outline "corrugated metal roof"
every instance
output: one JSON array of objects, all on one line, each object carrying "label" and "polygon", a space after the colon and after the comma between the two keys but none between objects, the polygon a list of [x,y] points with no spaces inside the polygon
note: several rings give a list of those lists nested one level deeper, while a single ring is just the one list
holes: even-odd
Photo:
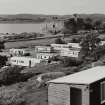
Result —
[{"label": "corrugated metal roof", "polygon": [[76,73],[66,76],[53,80],[48,82],[49,83],[63,83],[78,84],[90,84],[94,82],[102,79],[105,78],[105,66],[96,66],[98,67],[94,67],[90,69],[86,70]]}]

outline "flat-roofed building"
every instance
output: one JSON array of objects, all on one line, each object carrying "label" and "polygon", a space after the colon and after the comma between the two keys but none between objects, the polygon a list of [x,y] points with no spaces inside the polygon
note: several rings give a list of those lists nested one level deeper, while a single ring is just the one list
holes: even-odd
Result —
[{"label": "flat-roofed building", "polygon": [[71,47],[67,44],[51,44],[51,48],[52,46],[54,50],[57,51],[61,51],[63,49]]},{"label": "flat-roofed building", "polygon": [[13,56],[24,56],[24,55],[29,53],[29,49],[19,48],[21,49],[13,48],[11,49],[10,49],[9,53]]},{"label": "flat-roofed building", "polygon": [[57,53],[37,53],[35,54],[37,59],[43,59],[48,60],[48,59],[56,56],[60,54]]},{"label": "flat-roofed building", "polygon": [[68,43],[69,46],[76,49],[81,49],[81,47],[79,43]]},{"label": "flat-roofed building", "polygon": [[98,67],[91,68],[87,70],[86,70],[66,76],[56,79],[52,80],[48,82],[48,105],[105,105],[105,66],[96,66]]},{"label": "flat-roofed building", "polygon": [[42,60],[43,59],[38,59],[30,57],[20,57],[14,56],[16,57],[11,57],[10,60],[9,60],[11,65],[17,65],[21,66],[34,67],[36,64],[41,62]]},{"label": "flat-roofed building", "polygon": [[53,52],[53,48],[50,46],[35,46],[35,52],[37,53],[41,53],[46,52],[44,53],[49,53]]},{"label": "flat-roofed building", "polygon": [[80,51],[79,49],[73,49],[75,48],[65,49],[67,48],[63,49],[60,51],[60,56],[70,57],[74,57],[78,58]]}]

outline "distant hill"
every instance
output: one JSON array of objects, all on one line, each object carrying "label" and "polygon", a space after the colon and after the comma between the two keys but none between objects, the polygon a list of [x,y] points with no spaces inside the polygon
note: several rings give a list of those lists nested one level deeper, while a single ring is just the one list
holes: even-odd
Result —
[{"label": "distant hill", "polygon": [[[17,14],[15,15],[0,15],[0,22],[17,22],[15,23],[22,22],[41,22],[50,21],[54,20],[55,17],[60,18],[60,16],[54,15],[41,15],[27,14]],[[56,20],[57,20],[57,19],[56,18]]]},{"label": "distant hill", "polygon": [[[19,22],[21,23],[24,22],[22,23],[27,22],[36,22],[34,23],[38,22],[53,21],[60,21],[68,19],[72,17],[72,15],[50,15],[36,14],[18,14],[14,15],[10,14],[12,15],[0,15],[0,23],[7,23],[5,22],[9,23],[10,22],[15,23],[19,23]],[[95,21],[96,20],[100,20],[105,21],[105,14],[79,14],[78,13],[79,17],[84,18],[84,19],[89,17],[90,18],[94,20]]]}]

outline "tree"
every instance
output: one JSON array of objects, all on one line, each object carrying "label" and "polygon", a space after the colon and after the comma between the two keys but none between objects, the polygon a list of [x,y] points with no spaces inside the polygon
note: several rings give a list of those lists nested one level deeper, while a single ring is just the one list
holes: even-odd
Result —
[{"label": "tree", "polygon": [[0,56],[0,68],[4,66],[5,65],[6,65],[7,60],[8,60],[6,56]]},{"label": "tree", "polygon": [[[96,50],[99,46],[100,41],[102,41],[97,37],[99,36],[93,33],[89,33],[91,34],[86,35],[85,39],[84,37],[80,44],[81,48],[82,47],[80,51],[79,57],[83,59],[85,59],[96,60],[97,58],[97,54],[95,52]],[[93,56],[93,54],[94,54],[94,55]]]},{"label": "tree", "polygon": [[96,58],[94,59],[98,60],[105,55],[105,45],[101,46],[96,47],[96,48],[92,54],[90,55],[92,56],[97,55],[95,56]]},{"label": "tree", "polygon": [[98,30],[102,28],[102,21],[100,20],[96,20],[94,23],[94,27],[97,31]]},{"label": "tree", "polygon": [[84,22],[83,18],[79,18],[76,16],[73,17],[75,18],[70,18],[70,19],[64,22],[64,28],[65,30],[64,31],[71,33],[77,33],[79,29],[80,30],[84,28]]},{"label": "tree", "polygon": [[4,50],[5,46],[4,45],[5,41],[0,41],[0,51],[1,53],[3,48]]},{"label": "tree", "polygon": [[55,39],[55,43],[58,44],[65,44],[65,41],[60,38],[56,38],[58,39]]},{"label": "tree", "polygon": [[60,60],[62,64],[64,67],[67,67],[72,66],[70,67],[74,66],[78,66],[82,64],[82,60],[71,57],[63,57],[65,58],[61,58]]},{"label": "tree", "polygon": [[103,21],[102,26],[103,33],[105,33],[105,21],[104,23]]},{"label": "tree", "polygon": [[89,31],[93,29],[93,25],[92,22],[93,22],[91,18],[87,18],[86,17],[85,22],[84,28],[85,27],[84,29]]}]

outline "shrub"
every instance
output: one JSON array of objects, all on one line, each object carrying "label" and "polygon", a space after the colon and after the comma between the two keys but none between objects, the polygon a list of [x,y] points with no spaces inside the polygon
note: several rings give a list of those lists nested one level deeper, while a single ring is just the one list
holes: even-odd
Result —
[{"label": "shrub", "polygon": [[31,73],[26,73],[28,74],[22,73],[21,72],[23,69],[23,67],[13,66],[15,67],[12,67],[4,68],[0,74],[0,84],[3,85],[9,85],[17,82],[21,82],[22,81],[23,82],[27,80],[29,78],[33,76],[33,74]]},{"label": "shrub", "polygon": [[60,38],[56,38],[58,39],[55,39],[55,43],[58,44],[65,44],[65,41]]},{"label": "shrub", "polygon": [[9,87],[2,86],[0,89],[0,105],[26,105],[26,103],[25,99],[21,96],[21,92],[12,87],[11,88]]},{"label": "shrub", "polygon": [[69,57],[63,57],[65,58],[61,59],[61,61],[64,67],[73,66],[80,66],[78,65],[82,64],[83,61],[75,58]]},{"label": "shrub", "polygon": [[4,66],[5,64],[6,66],[7,58],[6,56],[0,56],[0,68]]}]

